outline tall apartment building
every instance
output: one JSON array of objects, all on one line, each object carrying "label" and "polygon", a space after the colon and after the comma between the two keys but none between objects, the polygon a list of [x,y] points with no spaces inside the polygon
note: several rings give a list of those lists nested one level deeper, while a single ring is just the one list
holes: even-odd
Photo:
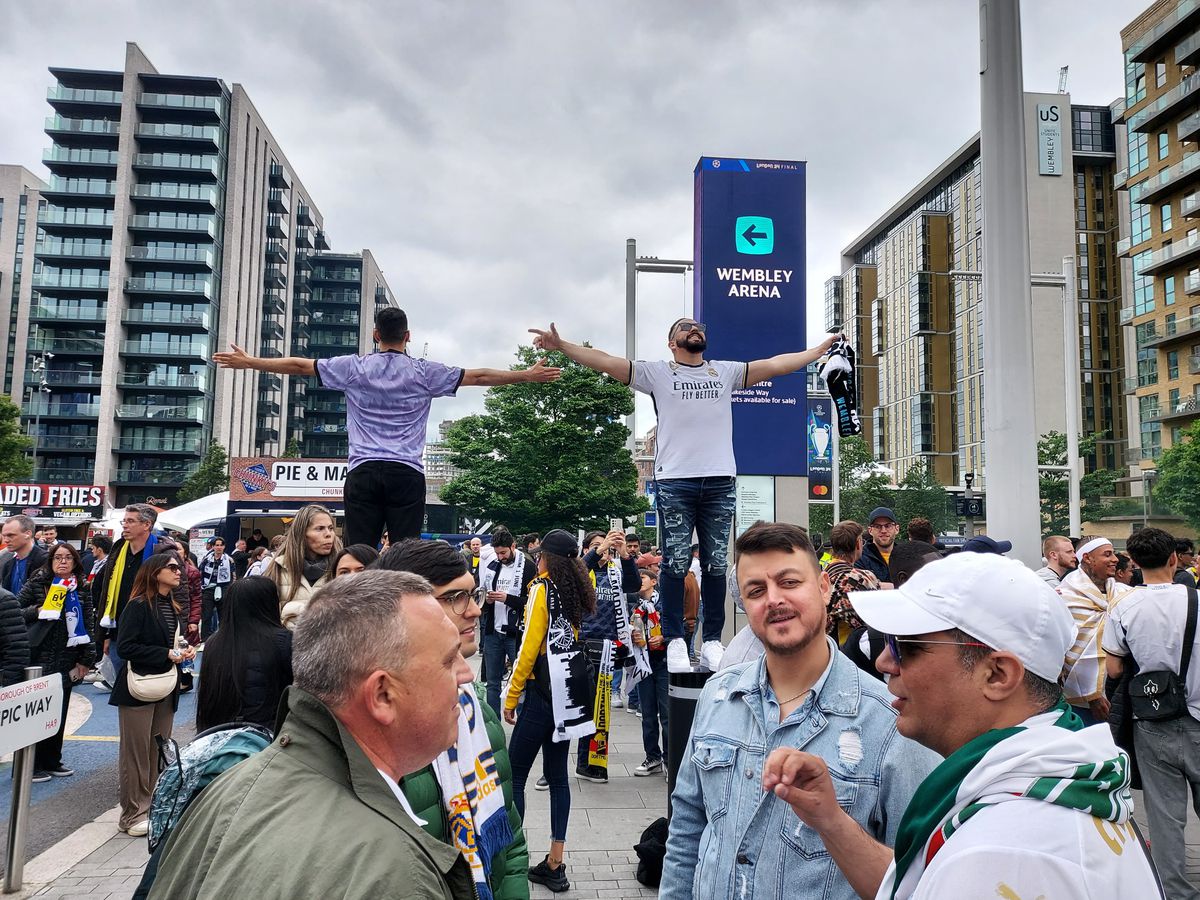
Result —
[{"label": "tall apartment building", "polygon": [[[42,156],[50,181],[21,185],[21,208],[9,196],[22,176],[8,176],[0,186],[15,218],[21,212],[37,235],[19,248],[20,283],[0,292],[0,319],[9,329],[2,371],[5,390],[22,403],[28,429],[39,430],[36,481],[109,485],[116,504],[151,499],[167,504],[213,438],[235,455],[280,455],[289,435],[307,439],[306,423],[329,425],[337,414],[319,392],[310,402],[304,380],[288,376],[216,370],[210,354],[233,343],[262,355],[283,357],[285,349],[352,352],[369,345],[374,309],[392,298],[370,254],[328,256],[322,215],[242,87],[211,77],[160,74],[135,44],[128,44],[122,72],[54,68],[45,129],[53,145]],[[43,353],[49,394],[38,394],[31,361]],[[354,271],[357,279],[339,293],[323,275]],[[6,263],[12,244],[0,245],[0,267]],[[312,449],[331,449],[314,439]]]},{"label": "tall apartment building", "polygon": [[422,462],[425,472],[427,497],[439,499],[442,486],[462,473],[451,461],[451,456],[447,441],[447,433],[457,420],[443,420],[439,425],[439,440],[427,442],[422,454]]},{"label": "tall apartment building", "polygon": [[1120,321],[1132,329],[1126,347],[1128,413],[1130,420],[1131,475],[1135,493],[1140,491],[1143,470],[1149,473],[1163,450],[1172,446],[1200,414],[1200,157],[1197,153],[1200,131],[1200,5],[1190,0],[1154,3],[1122,31],[1126,91],[1123,100],[1116,102],[1120,171],[1114,176],[1121,200],[1121,251],[1125,304]]},{"label": "tall apartment building", "polygon": [[[877,458],[901,479],[918,461],[929,464],[942,484],[960,485],[966,472],[975,473],[977,487],[984,483],[983,409],[982,206],[978,134],[911,190],[843,250],[842,274],[826,281],[826,327],[843,329],[858,348],[860,404],[866,435]],[[1079,330],[1082,434],[1106,434],[1088,465],[1114,468],[1122,464],[1127,429],[1119,397],[1122,361],[1118,315],[1121,294],[1116,271],[1117,207],[1111,180],[1115,159],[1114,132],[1107,106],[1073,106],[1066,94],[1027,94],[1025,99],[1031,271],[1062,274],[1064,257],[1075,257]],[[1036,399],[1029,426],[1039,435],[1066,427],[1065,318],[1061,288],[1036,287],[1032,290]],[[1047,140],[1059,142],[1051,153]]]}]

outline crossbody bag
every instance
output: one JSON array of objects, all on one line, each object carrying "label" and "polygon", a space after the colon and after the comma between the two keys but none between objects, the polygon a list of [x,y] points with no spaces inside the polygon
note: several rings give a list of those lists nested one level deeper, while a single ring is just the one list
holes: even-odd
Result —
[{"label": "crossbody bag", "polygon": [[1198,601],[1197,590],[1190,585],[1186,586],[1188,597],[1187,615],[1178,674],[1169,670],[1157,670],[1138,673],[1130,679],[1128,688],[1134,720],[1142,721],[1165,721],[1179,718],[1188,714],[1187,694],[1187,675],[1192,655],[1197,623]]}]

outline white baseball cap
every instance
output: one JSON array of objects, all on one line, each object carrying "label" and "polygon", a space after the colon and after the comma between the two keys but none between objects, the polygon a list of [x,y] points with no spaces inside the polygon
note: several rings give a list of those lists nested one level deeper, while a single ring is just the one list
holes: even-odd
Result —
[{"label": "white baseball cap", "polygon": [[1076,624],[1061,597],[1039,577],[1020,562],[994,554],[960,553],[925,565],[898,589],[849,593],[849,599],[861,619],[872,628],[891,635],[906,636],[958,629],[991,648],[1013,653],[1028,670],[1049,681],[1058,683],[1067,653],[1076,638]]}]

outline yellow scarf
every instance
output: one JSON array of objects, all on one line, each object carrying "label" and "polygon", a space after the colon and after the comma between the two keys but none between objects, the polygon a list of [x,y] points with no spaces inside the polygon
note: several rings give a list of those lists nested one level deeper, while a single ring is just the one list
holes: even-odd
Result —
[{"label": "yellow scarf", "polygon": [[111,629],[116,627],[116,607],[129,547],[128,543],[123,543],[113,562],[112,571],[108,582],[106,594],[106,603],[103,616],[100,624],[102,628]]}]

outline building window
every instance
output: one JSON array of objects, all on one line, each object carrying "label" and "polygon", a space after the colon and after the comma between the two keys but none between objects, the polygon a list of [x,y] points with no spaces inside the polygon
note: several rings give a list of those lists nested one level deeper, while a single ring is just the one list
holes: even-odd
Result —
[{"label": "building window", "polygon": [[1145,72],[1145,65],[1127,59],[1125,67],[1126,101],[1126,106],[1130,107],[1144,99],[1146,95]]},{"label": "building window", "polygon": [[[1154,280],[1152,276],[1141,275],[1135,274],[1133,278],[1134,310],[1134,315],[1142,315],[1153,311],[1155,307],[1154,294]],[[1133,261],[1133,269],[1135,273],[1148,264],[1152,255],[1152,251],[1145,251],[1134,256]]]},{"label": "building window", "polygon": [[1165,84],[1167,76],[1167,64],[1161,61],[1156,63],[1155,70],[1155,79],[1156,87],[1161,87]]},{"label": "building window", "polygon": [[1168,351],[1166,355],[1167,357],[1168,380],[1176,380],[1179,376],[1179,355],[1177,351]]},{"label": "building window", "polygon": [[1172,214],[1171,205],[1169,202],[1160,206],[1160,218],[1161,230],[1164,234],[1170,231],[1172,226]]},{"label": "building window", "polygon": [[1133,176],[1145,170],[1148,166],[1148,136],[1143,133],[1130,131],[1128,135],[1128,176]]},{"label": "building window", "polygon": [[1137,356],[1138,386],[1142,387],[1154,385],[1158,383],[1157,350],[1151,349],[1138,349]]},{"label": "building window", "polygon": [[1158,133],[1158,153],[1157,157],[1160,161],[1166,158],[1169,152],[1169,138],[1167,132]]},{"label": "building window", "polygon": [[1164,306],[1173,306],[1175,302],[1175,276],[1167,276],[1164,280]]},{"label": "building window", "polygon": [[1138,203],[1131,203],[1131,218],[1130,231],[1131,247],[1142,243],[1151,237],[1151,211],[1149,205]]}]

